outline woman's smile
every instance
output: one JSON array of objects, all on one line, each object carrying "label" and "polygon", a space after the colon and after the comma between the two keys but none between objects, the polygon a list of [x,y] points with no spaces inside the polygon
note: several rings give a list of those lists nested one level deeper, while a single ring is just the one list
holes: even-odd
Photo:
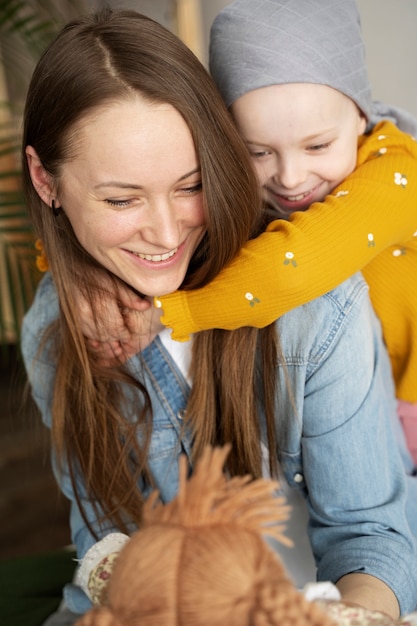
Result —
[{"label": "woman's smile", "polygon": [[178,247],[169,252],[161,254],[156,255],[132,252],[132,254],[133,254],[144,260],[149,261],[153,263],[160,263],[161,261],[165,261],[171,258],[178,251]]}]

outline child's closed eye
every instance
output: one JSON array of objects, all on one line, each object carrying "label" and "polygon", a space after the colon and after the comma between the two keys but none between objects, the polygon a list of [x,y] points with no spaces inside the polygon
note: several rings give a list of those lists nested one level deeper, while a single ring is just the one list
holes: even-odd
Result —
[{"label": "child's closed eye", "polygon": [[307,150],[313,152],[319,152],[328,149],[332,144],[332,142],[327,142],[323,143],[317,144],[310,146],[308,146]]}]

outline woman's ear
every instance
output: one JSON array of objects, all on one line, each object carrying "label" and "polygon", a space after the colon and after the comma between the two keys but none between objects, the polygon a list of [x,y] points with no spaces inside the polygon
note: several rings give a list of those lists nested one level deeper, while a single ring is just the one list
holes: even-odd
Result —
[{"label": "woman's ear", "polygon": [[[52,183],[51,177],[44,168],[39,158],[35,149],[31,146],[27,146],[25,150],[29,171],[33,186],[44,203],[51,207],[52,200],[56,198],[54,187]],[[55,199],[56,206],[57,204]]]}]

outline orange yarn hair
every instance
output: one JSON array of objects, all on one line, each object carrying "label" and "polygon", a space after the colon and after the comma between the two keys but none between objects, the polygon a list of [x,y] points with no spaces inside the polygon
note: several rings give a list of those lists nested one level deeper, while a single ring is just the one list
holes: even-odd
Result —
[{"label": "orange yarn hair", "polygon": [[252,481],[250,476],[237,477],[227,480],[222,471],[230,447],[206,448],[191,478],[187,480],[187,460],[180,458],[180,485],[177,497],[167,505],[157,504],[158,492],[153,493],[145,504],[143,528],[133,535],[116,562],[109,584],[107,606],[91,609],[76,626],[330,626],[335,623],[315,604],[307,601],[288,578],[278,557],[262,538],[268,534],[288,546],[292,543],[284,536],[282,523],[289,518],[289,507],[274,493],[279,483],[262,479]]}]

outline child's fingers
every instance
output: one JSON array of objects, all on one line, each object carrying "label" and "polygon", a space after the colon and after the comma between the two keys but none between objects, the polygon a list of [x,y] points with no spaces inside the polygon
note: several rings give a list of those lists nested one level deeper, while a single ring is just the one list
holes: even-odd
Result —
[{"label": "child's fingers", "polygon": [[120,308],[134,309],[138,311],[142,311],[147,309],[152,305],[150,301],[146,299],[141,297],[134,292],[123,285],[119,285],[118,290],[117,297]]},{"label": "child's fingers", "polygon": [[137,336],[132,336],[130,340],[126,342],[116,341],[102,342],[95,340],[86,339],[87,345],[93,354],[97,363],[105,367],[113,367],[125,362],[142,350],[152,341],[152,338],[144,340]]},{"label": "child's fingers", "polygon": [[152,305],[152,303],[145,299],[138,296],[134,294],[130,294],[130,296],[127,300],[120,298],[120,304],[122,309],[128,309],[142,312],[149,309]]},{"label": "child's fingers", "polygon": [[87,345],[94,355],[95,360],[101,365],[105,367],[112,367],[125,362],[148,346],[154,338],[156,334],[149,334],[146,336],[132,335],[129,340],[124,342],[118,341],[101,342],[96,340],[86,339]]},{"label": "child's fingers", "polygon": [[86,342],[89,348],[94,354],[97,360],[110,360],[116,358],[118,359],[123,356],[123,348],[120,341],[104,341],[104,342],[93,339],[86,338]]},{"label": "child's fingers", "polygon": [[[165,328],[160,320],[162,312],[154,307],[151,307],[144,310],[127,309],[123,311],[125,326],[130,332],[130,337],[126,332],[122,342],[127,343],[138,337],[145,341],[147,345],[159,332]],[[120,335],[119,339],[123,339]]]}]

